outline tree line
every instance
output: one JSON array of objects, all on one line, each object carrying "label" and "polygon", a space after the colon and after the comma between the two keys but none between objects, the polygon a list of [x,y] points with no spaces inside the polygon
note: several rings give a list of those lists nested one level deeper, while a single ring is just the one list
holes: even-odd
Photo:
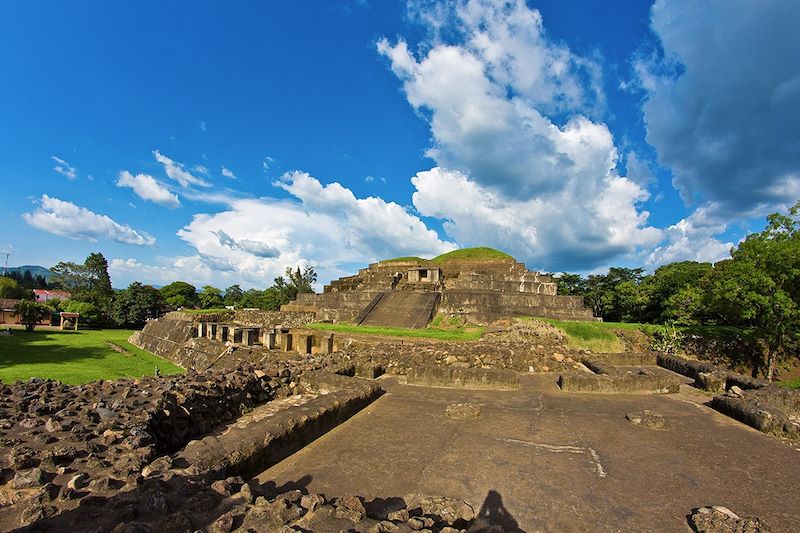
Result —
[{"label": "tree line", "polygon": [[237,284],[232,285],[224,290],[208,285],[203,286],[199,292],[193,285],[184,281],[177,281],[163,287],[159,291],[166,304],[175,309],[206,309],[227,307],[238,308],[252,308],[266,310],[278,310],[282,305],[294,300],[299,293],[311,293],[317,280],[317,274],[312,267],[306,266],[302,271],[299,267],[286,269],[285,275],[274,278],[273,285],[263,290],[253,289],[244,290]]},{"label": "tree line", "polygon": [[164,312],[175,309],[244,308],[254,308],[266,310],[277,310],[282,305],[295,299],[299,292],[313,292],[313,285],[317,280],[317,275],[312,267],[298,268],[287,268],[285,274],[274,279],[273,285],[263,290],[254,289],[244,290],[238,285],[233,285],[224,290],[208,285],[199,290],[186,281],[176,281],[159,289],[136,281],[123,290],[113,290],[108,270],[108,264],[101,252],[89,254],[84,263],[60,262],[50,269],[53,273],[46,287],[68,291],[71,295],[69,300],[63,301],[56,299],[43,303],[35,302],[32,287],[17,280],[18,276],[13,275],[0,277],[0,298],[16,299],[21,300],[15,308],[27,330],[33,330],[36,324],[54,312],[62,311],[79,313],[81,322],[90,326],[119,327],[140,327],[149,319],[161,316]]},{"label": "tree line", "polygon": [[654,323],[674,323],[680,325],[722,325],[748,329],[756,335],[764,349],[765,377],[772,379],[778,359],[788,352],[797,352],[800,332],[800,201],[785,214],[775,213],[768,216],[765,230],[749,235],[731,250],[731,257],[714,264],[686,261],[663,265],[647,276],[643,268],[610,268],[608,273],[583,276],[565,273],[555,277],[559,294],[583,296],[585,304],[591,307],[595,316],[607,321]]}]

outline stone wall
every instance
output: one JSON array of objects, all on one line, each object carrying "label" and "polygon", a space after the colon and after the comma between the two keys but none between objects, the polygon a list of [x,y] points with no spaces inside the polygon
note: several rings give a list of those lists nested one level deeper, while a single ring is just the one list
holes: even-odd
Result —
[{"label": "stone wall", "polygon": [[520,386],[518,373],[510,370],[496,369],[487,369],[429,366],[414,366],[409,369],[406,377],[409,384],[432,386],[437,386],[472,389],[507,390],[518,390]]},{"label": "stone wall", "polygon": [[492,261],[470,260],[451,260],[441,264],[445,281],[444,288],[448,290],[475,289],[508,292],[519,292],[531,294],[556,295],[556,287],[551,277],[536,272],[528,271],[524,264],[509,259]]},{"label": "stone wall", "polygon": [[313,313],[304,313],[252,310],[232,310],[218,313],[196,314],[177,312],[169,313],[163,317],[148,321],[142,331],[134,333],[129,340],[132,344],[155,354],[169,359],[186,368],[193,366],[197,368],[205,368],[205,366],[193,364],[187,366],[187,361],[207,359],[209,363],[219,355],[223,345],[219,344],[198,342],[190,343],[197,335],[198,323],[217,323],[235,325],[245,327],[272,328],[279,326],[287,328],[298,328],[316,320]]},{"label": "stone wall", "polygon": [[201,472],[213,472],[214,477],[221,478],[236,475],[252,477],[282,460],[340,424],[380,396],[383,392],[375,382],[322,372],[307,372],[300,379],[298,385],[305,391],[321,394],[304,404],[289,408],[239,426],[233,426],[221,433],[190,442],[175,458],[175,463],[183,464],[185,468],[193,467]]},{"label": "stone wall", "polygon": [[299,294],[296,301],[282,306],[282,311],[307,310],[315,310],[316,321],[343,322],[352,321],[372,300],[379,291],[343,291],[339,292],[327,292],[319,294]]},{"label": "stone wall", "polygon": [[549,318],[579,320],[594,320],[590,309],[584,307],[582,297],[574,296],[557,296],[542,294],[537,294],[502,292],[469,289],[453,290],[444,290],[439,309],[441,313],[465,316],[469,323],[490,323],[501,318],[506,318],[516,316],[536,316]]},{"label": "stone wall", "polygon": [[152,353],[174,361],[176,355],[184,346],[187,342],[195,336],[196,327],[194,323],[184,319],[175,313],[171,313],[166,316],[158,319],[148,321],[142,331],[136,332],[129,339],[130,343]]},{"label": "stone wall", "polygon": [[789,389],[783,389],[774,385],[758,389],[743,390],[735,386],[728,389],[724,394],[716,396],[712,399],[711,406],[718,411],[742,422],[762,432],[795,439],[800,438],[800,391]]}]

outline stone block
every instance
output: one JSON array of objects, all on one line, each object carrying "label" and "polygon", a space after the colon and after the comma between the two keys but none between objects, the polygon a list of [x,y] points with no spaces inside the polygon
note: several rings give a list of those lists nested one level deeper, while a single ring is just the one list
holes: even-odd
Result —
[{"label": "stone block", "polygon": [[423,366],[415,366],[410,368],[407,374],[407,383],[418,385],[437,386],[470,389],[513,390],[519,389],[519,374],[511,370]]}]

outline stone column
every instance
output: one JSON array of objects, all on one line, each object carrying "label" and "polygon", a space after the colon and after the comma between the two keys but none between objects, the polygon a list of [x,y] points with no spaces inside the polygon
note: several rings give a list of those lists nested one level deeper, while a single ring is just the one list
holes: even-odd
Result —
[{"label": "stone column", "polygon": [[304,354],[309,353],[307,349],[308,345],[309,335],[304,333],[296,334],[296,344],[297,342],[296,351],[299,353]]},{"label": "stone column", "polygon": [[333,334],[328,334],[321,338],[319,344],[319,349],[321,354],[329,354],[333,352]]},{"label": "stone column", "polygon": [[279,340],[280,346],[280,350],[286,352],[293,350],[293,337],[292,333],[288,330],[281,330],[280,338]]}]

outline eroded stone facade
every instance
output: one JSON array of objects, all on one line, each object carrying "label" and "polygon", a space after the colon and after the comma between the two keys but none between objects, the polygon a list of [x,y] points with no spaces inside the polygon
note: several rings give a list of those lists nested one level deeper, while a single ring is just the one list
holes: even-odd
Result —
[{"label": "eroded stone facade", "polygon": [[[584,306],[582,297],[556,295],[556,285],[550,276],[530,271],[523,264],[511,259],[497,260],[455,260],[437,263],[416,260],[386,261],[372,264],[355,275],[334,280],[320,294],[299,294],[297,300],[282,307],[283,311],[300,311],[314,313],[317,320],[408,327],[424,327],[437,311],[462,316],[470,323],[486,323],[502,318],[517,316],[534,316],[580,320],[592,320],[592,312]],[[439,298],[410,305],[400,298],[389,298],[385,296],[409,292],[436,292]],[[387,317],[373,322],[375,314],[382,312]],[[381,309],[389,306],[390,311]],[[404,305],[413,309],[404,309]]]}]

